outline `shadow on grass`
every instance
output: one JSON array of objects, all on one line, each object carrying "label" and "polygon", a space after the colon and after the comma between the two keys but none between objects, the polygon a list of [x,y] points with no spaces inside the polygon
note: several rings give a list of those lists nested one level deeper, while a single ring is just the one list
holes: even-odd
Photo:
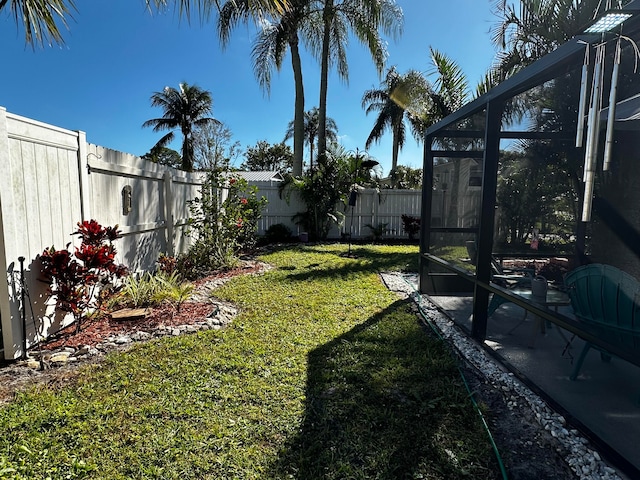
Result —
[{"label": "shadow on grass", "polygon": [[[315,262],[293,266],[281,267],[280,270],[288,270],[292,272],[287,278],[292,281],[301,281],[343,278],[348,278],[363,273],[371,273],[389,271],[405,271],[418,272],[418,252],[393,252],[387,253],[375,248],[371,248],[360,246],[352,250],[357,257],[351,258],[341,256],[347,252],[346,246],[339,245],[334,248],[314,251]],[[319,255],[331,256],[329,268],[321,261],[316,261]],[[336,266],[335,261],[337,256],[344,262],[342,266]]]},{"label": "shadow on grass", "polygon": [[325,479],[476,478],[494,478],[494,469],[485,465],[491,462],[488,446],[461,383],[454,360],[444,344],[434,338],[419,325],[407,301],[396,302],[383,311],[344,334],[310,352],[308,356],[308,374],[304,417],[299,433],[284,446],[269,478]]}]

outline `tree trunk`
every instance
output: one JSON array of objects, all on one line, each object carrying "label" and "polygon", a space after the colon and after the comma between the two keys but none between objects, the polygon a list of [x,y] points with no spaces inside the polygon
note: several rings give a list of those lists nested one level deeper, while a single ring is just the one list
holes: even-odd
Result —
[{"label": "tree trunk", "polygon": [[318,125],[318,162],[324,161],[326,154],[326,127],[327,105],[328,78],[329,60],[329,48],[331,32],[331,27],[333,16],[333,0],[325,0],[323,12],[324,29],[321,56],[321,67],[320,90]]},{"label": "tree trunk", "polygon": [[304,130],[304,90],[301,63],[299,52],[297,33],[290,40],[290,47],[295,85],[294,129],[294,159],[292,173],[295,176],[301,176],[303,168]]},{"label": "tree trunk", "polygon": [[398,129],[395,125],[394,127],[392,145],[392,165],[390,173],[392,184],[392,188],[396,188],[396,178],[394,174],[396,170],[399,152],[399,135],[397,131]]}]

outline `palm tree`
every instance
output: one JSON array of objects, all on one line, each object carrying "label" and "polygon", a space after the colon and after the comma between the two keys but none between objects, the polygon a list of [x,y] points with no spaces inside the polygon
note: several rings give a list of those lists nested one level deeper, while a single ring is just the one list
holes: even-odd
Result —
[{"label": "palm tree", "polygon": [[[313,154],[319,126],[319,111],[317,107],[313,107],[312,109],[305,112],[304,115],[304,131],[305,143],[309,146],[310,152],[310,170],[313,171]],[[337,142],[338,137],[337,136],[338,129],[335,120],[330,117],[327,117],[326,122],[327,127],[326,134],[329,141],[333,142]],[[295,121],[291,121],[288,125],[284,140],[285,141],[293,137],[295,126]]]},{"label": "palm tree", "polygon": [[[182,82],[177,89],[166,86],[162,92],[155,92],[151,97],[151,105],[155,107],[161,107],[165,114],[160,118],[152,119],[144,122],[143,127],[153,127],[153,131],[172,130],[179,127],[183,136],[182,153],[182,170],[192,171],[194,159],[194,143],[193,132],[196,127],[200,127],[213,123],[220,124],[218,120],[205,116],[212,113],[212,99],[210,93],[195,85],[192,86]],[[174,132],[171,131],[160,139],[156,144],[154,148],[168,145],[174,138]]]},{"label": "palm tree", "polygon": [[323,0],[322,18],[323,24],[322,41],[319,53],[321,64],[318,143],[318,151],[319,159],[323,159],[327,144],[327,107],[328,73],[330,66],[336,65],[339,76],[345,80],[348,80],[348,67],[346,57],[346,47],[350,30],[359,41],[366,45],[380,74],[382,73],[387,56],[386,46],[381,34],[396,36],[401,33],[403,17],[401,8],[397,6],[394,0],[337,0]]},{"label": "palm tree", "polygon": [[391,130],[393,138],[392,143],[392,166],[390,174],[392,178],[397,166],[399,151],[403,148],[406,137],[406,127],[405,120],[410,112],[408,108],[419,101],[426,105],[427,101],[426,94],[428,90],[428,85],[422,74],[413,70],[403,75],[397,72],[396,67],[392,66],[388,71],[385,78],[378,89],[370,89],[365,92],[362,99],[362,106],[367,114],[374,111],[379,112],[378,116],[365,144],[365,148],[370,148],[371,144],[380,140],[387,129]]},{"label": "palm tree", "polygon": [[[414,136],[420,141],[426,129],[461,107],[470,100],[470,94],[468,81],[464,73],[457,63],[444,54],[430,47],[430,54],[432,66],[427,75],[436,75],[434,83],[427,83],[425,96],[429,99],[424,103],[415,103],[409,111],[408,116]],[[477,91],[481,91],[483,87],[479,84]]]},{"label": "palm tree", "polygon": [[279,13],[273,13],[271,22],[250,8],[251,0],[229,0],[221,9],[218,25],[219,36],[223,47],[228,43],[231,29],[239,22],[246,22],[252,18],[261,23],[262,27],[254,44],[252,55],[254,66],[254,72],[260,84],[268,93],[270,88],[271,74],[273,67],[279,70],[282,65],[287,49],[290,51],[295,85],[294,125],[293,137],[294,141],[294,163],[292,173],[296,177],[302,174],[304,139],[304,91],[302,71],[299,49],[299,31],[303,28],[311,13],[309,8],[310,2],[305,0],[288,0],[288,8]]},{"label": "palm tree", "polygon": [[503,80],[547,54],[579,33],[581,29],[606,8],[607,2],[600,0],[520,0],[519,9],[503,0],[494,0],[496,13],[502,20],[494,27],[492,41],[502,51],[498,54],[495,69]]},{"label": "palm tree", "polygon": [[61,22],[64,27],[68,29],[66,17],[71,15],[72,11],[76,10],[73,0],[0,0],[0,12],[8,6],[17,24],[23,23],[25,30],[25,36],[27,44],[41,44],[54,42],[60,44],[64,43],[61,33],[58,27],[58,22]]},{"label": "palm tree", "polygon": [[[7,7],[11,10],[17,24],[23,23],[25,30],[25,36],[27,44],[64,43],[61,33],[58,26],[58,21],[68,30],[67,17],[71,17],[72,11],[77,11],[74,0],[0,0],[0,11]],[[192,7],[198,10],[204,20],[214,8],[219,9],[219,0],[145,0],[148,8],[164,9],[171,3],[177,4],[180,14],[190,18]],[[288,9],[291,0],[250,0],[251,7],[255,12],[270,13],[274,12],[280,13]]]},{"label": "palm tree", "polygon": [[[177,6],[180,16],[183,16],[190,20],[192,10],[196,10],[203,21],[208,19],[213,11],[218,12],[220,9],[221,0],[146,0],[147,7],[150,9],[155,8],[160,10],[165,9],[171,4]],[[280,14],[289,9],[293,0],[249,0],[248,6],[253,13],[257,15]]]}]

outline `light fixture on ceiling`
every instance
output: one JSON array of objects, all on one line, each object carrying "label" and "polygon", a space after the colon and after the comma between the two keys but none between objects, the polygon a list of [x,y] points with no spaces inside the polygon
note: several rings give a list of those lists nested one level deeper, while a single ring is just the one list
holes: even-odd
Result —
[{"label": "light fixture on ceiling", "polygon": [[609,32],[620,25],[628,19],[633,16],[633,14],[622,10],[610,10],[584,30],[584,33],[604,33]]}]

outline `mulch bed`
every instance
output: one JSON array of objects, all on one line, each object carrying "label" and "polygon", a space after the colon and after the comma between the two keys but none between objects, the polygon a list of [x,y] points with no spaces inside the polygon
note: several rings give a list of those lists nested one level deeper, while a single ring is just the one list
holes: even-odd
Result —
[{"label": "mulch bed", "polygon": [[[85,321],[80,332],[76,334],[76,324],[70,325],[50,337],[34,349],[52,350],[64,347],[71,347],[76,348],[83,345],[94,346],[115,335],[122,335],[136,331],[150,331],[156,329],[160,326],[170,326],[189,325],[201,320],[211,314],[216,307],[211,303],[188,301],[182,304],[179,312],[172,306],[166,304],[151,308],[145,317],[125,320],[114,320],[107,314]],[[245,261],[241,266],[209,275],[194,282],[196,292],[213,283],[223,281],[241,275],[255,273],[264,270],[264,266],[258,262],[252,261]]]}]

